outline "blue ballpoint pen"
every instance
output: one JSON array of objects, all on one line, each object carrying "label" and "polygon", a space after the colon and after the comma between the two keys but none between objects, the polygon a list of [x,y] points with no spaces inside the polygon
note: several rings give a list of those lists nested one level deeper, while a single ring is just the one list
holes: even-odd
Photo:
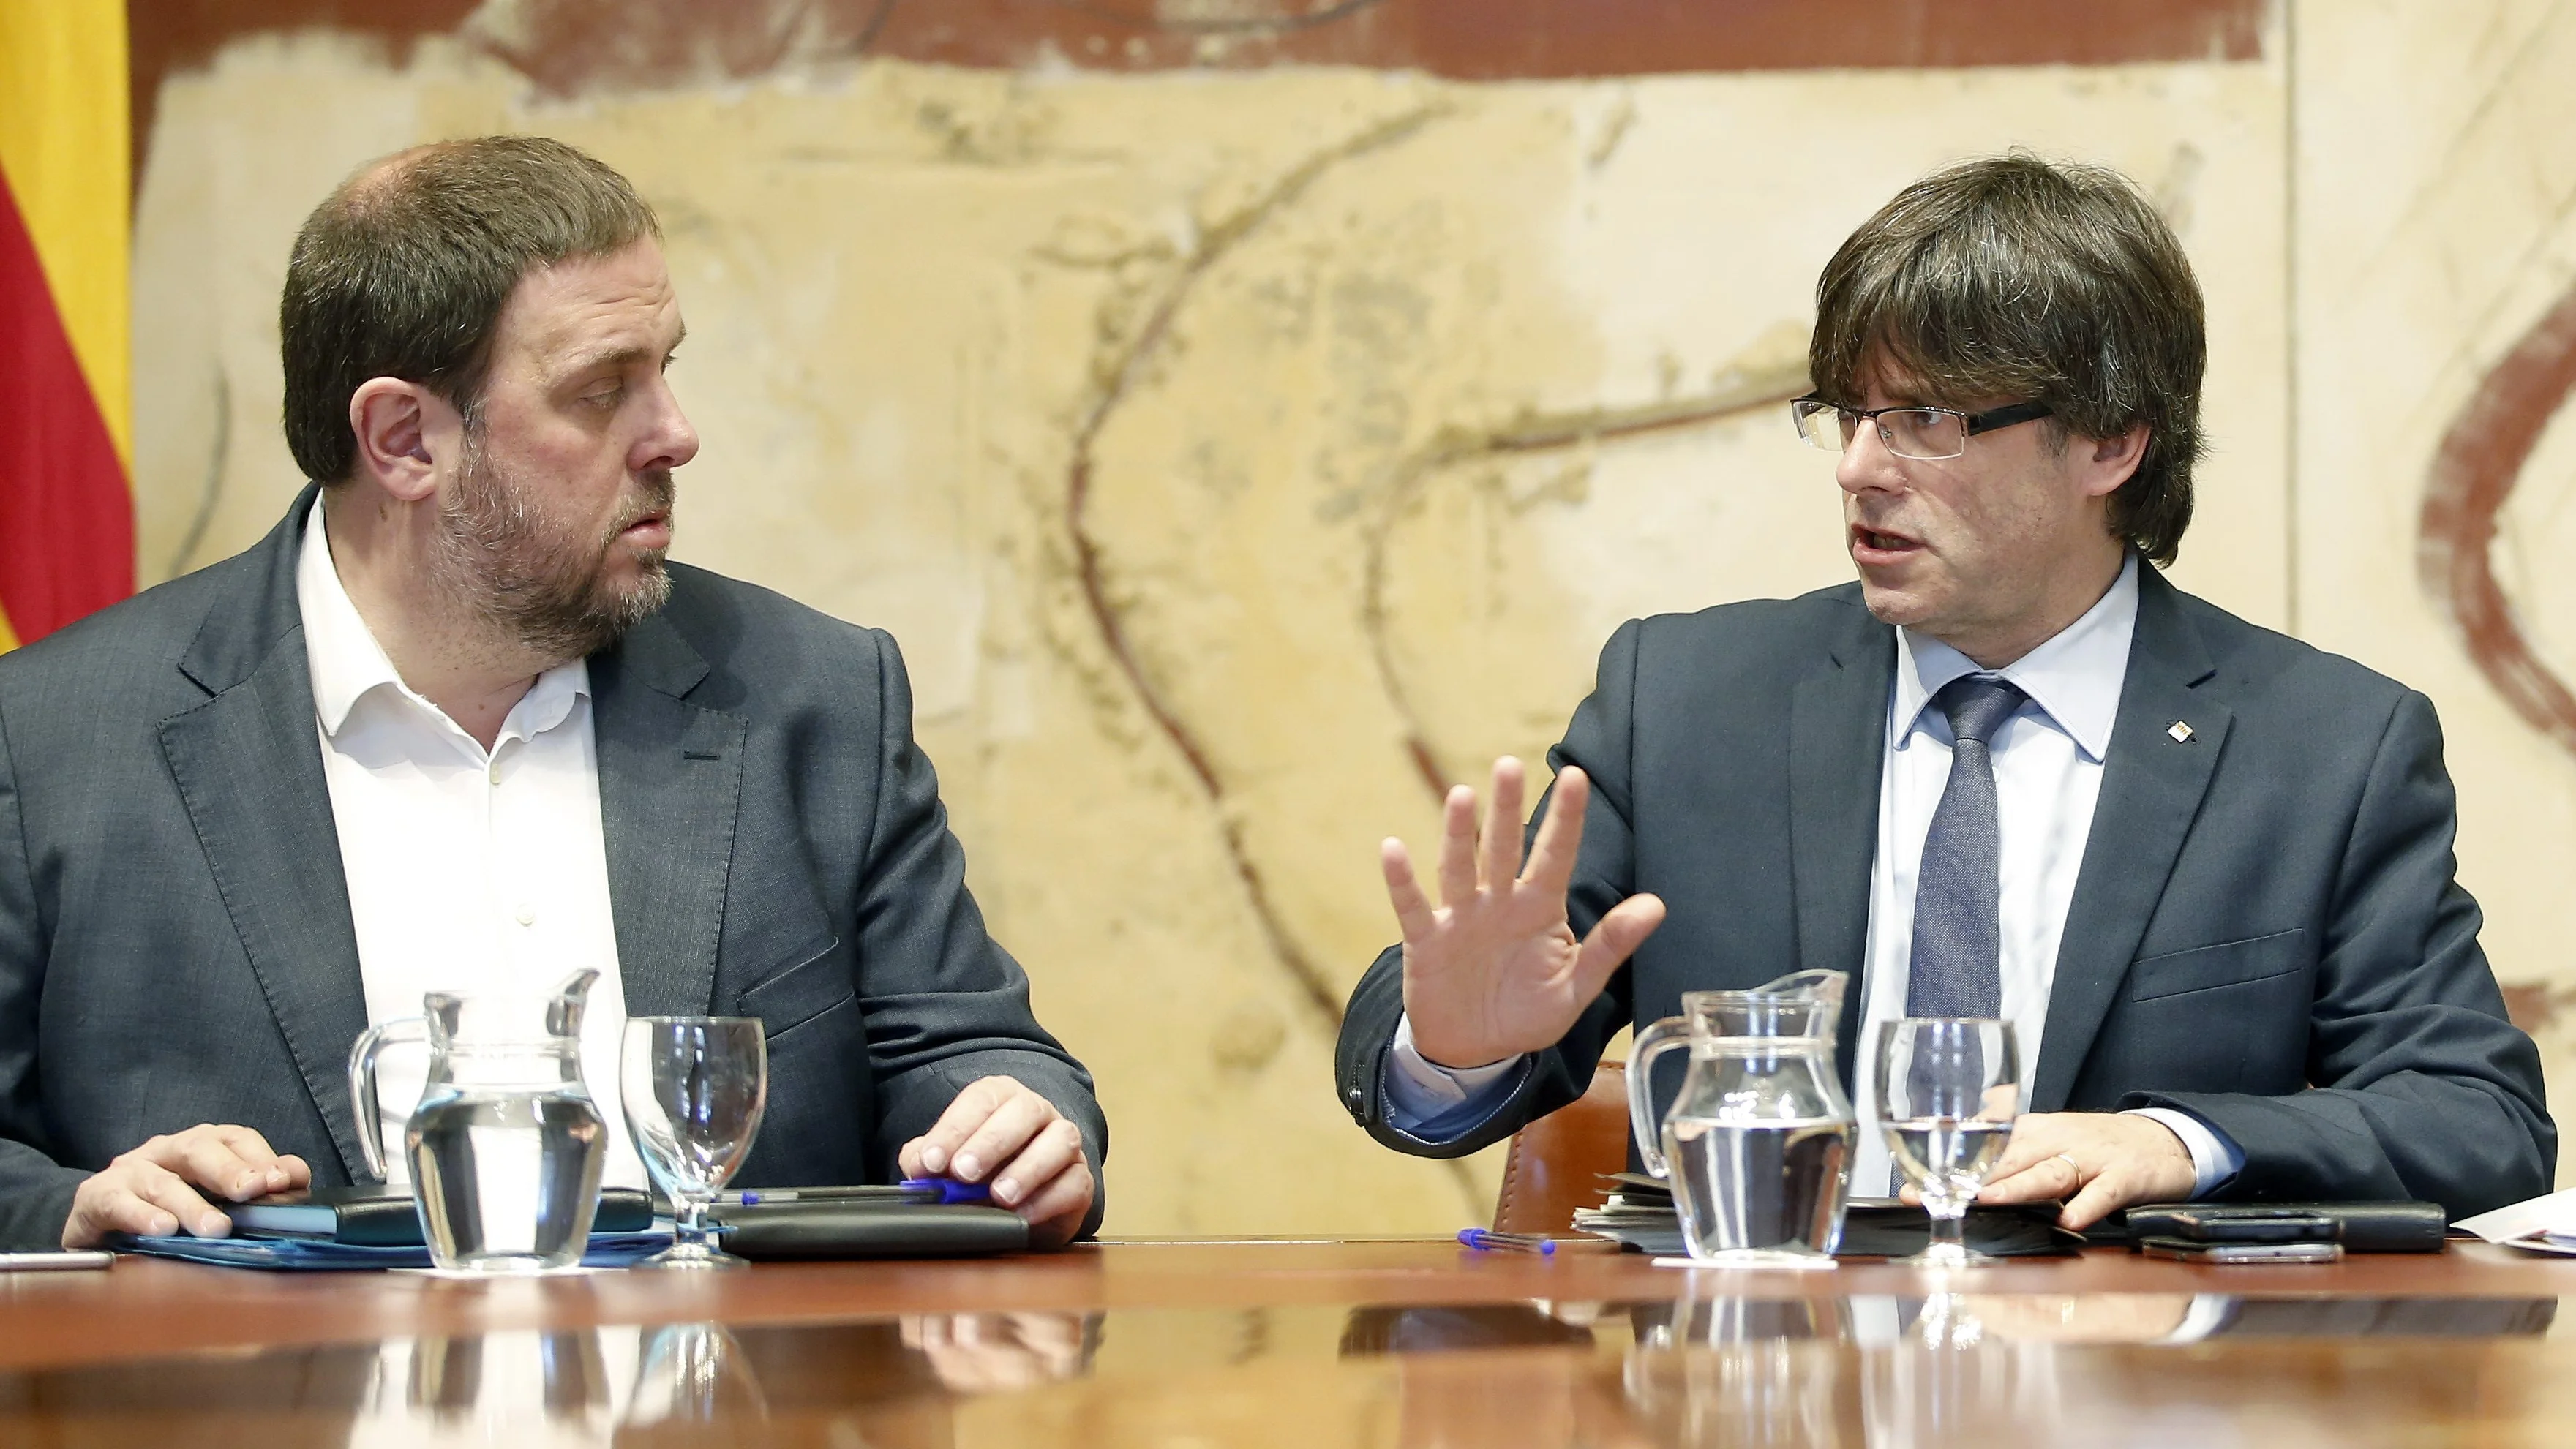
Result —
[{"label": "blue ballpoint pen", "polygon": [[1476,1251],[1508,1251],[1534,1253],[1543,1256],[1552,1256],[1556,1248],[1555,1240],[1539,1235],[1503,1233],[1480,1228],[1470,1227],[1459,1231],[1456,1238],[1463,1246]]},{"label": "blue ballpoint pen", "polygon": [[989,1185],[941,1177],[905,1178],[897,1185],[833,1186],[767,1190],[748,1190],[720,1195],[721,1204],[748,1206],[764,1204],[893,1202],[910,1204],[939,1205],[990,1202]]}]

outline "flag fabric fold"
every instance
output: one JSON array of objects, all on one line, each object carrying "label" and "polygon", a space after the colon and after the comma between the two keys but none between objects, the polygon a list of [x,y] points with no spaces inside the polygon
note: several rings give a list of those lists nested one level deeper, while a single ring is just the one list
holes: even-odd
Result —
[{"label": "flag fabric fold", "polygon": [[0,4],[0,650],[31,641],[128,595],[133,585],[129,345],[130,148],[124,0],[7,0]]}]

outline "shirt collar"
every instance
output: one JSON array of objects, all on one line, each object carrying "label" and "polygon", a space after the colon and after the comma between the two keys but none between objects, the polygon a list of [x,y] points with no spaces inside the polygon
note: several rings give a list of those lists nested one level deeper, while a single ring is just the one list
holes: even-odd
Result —
[{"label": "shirt collar", "polygon": [[[304,631],[310,680],[317,717],[325,736],[336,739],[362,701],[382,691],[409,701],[463,738],[470,740],[439,708],[406,686],[345,590],[330,556],[322,501],[317,499],[309,512],[300,546],[297,570],[298,604]],[[505,720],[501,737],[529,737],[563,723],[577,700],[589,697],[586,660],[577,659],[543,672]]]},{"label": "shirt collar", "polygon": [[1902,749],[1940,689],[1959,677],[1981,673],[1998,675],[2022,689],[2039,711],[2098,765],[2106,758],[2133,638],[2138,605],[2138,557],[2131,552],[2110,589],[2078,620],[2000,671],[1986,671],[1955,648],[1899,627],[1892,740]]}]

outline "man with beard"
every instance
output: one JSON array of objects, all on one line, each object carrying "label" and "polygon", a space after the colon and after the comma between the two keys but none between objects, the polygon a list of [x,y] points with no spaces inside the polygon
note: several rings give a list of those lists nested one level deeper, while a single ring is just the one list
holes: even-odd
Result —
[{"label": "man with beard", "polygon": [[111,1232],[223,1234],[221,1203],[365,1173],[359,1133],[400,1133],[424,1063],[387,1075],[384,1121],[354,1117],[342,1064],[367,1024],[418,1014],[426,990],[540,989],[591,968],[583,1072],[611,1130],[609,1181],[642,1182],[618,1103],[617,1043],[627,1015],[752,1015],[766,1023],[770,1083],[766,1122],[738,1182],[782,1187],[944,1174],[984,1184],[1050,1245],[1095,1228],[1106,1131],[1086,1072],[1031,1016],[1024,973],[987,935],[910,721],[908,685],[893,642],[748,585],[670,563],[674,477],[698,443],[663,376],[684,331],[651,212],[616,173],[558,142],[492,137],[423,147],[362,170],[316,210],[296,240],[281,310],[286,436],[311,484],[263,543],[0,659],[0,1243],[90,1245]]}]

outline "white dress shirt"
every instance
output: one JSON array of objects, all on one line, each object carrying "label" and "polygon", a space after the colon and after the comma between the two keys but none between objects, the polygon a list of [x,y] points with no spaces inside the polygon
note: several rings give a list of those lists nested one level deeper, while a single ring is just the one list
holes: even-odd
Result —
[{"label": "white dress shirt", "polygon": [[[1880,1024],[1905,1017],[1917,877],[1923,846],[1949,777],[1953,739],[1945,714],[1929,705],[1942,687],[1961,676],[1990,672],[2019,686],[2028,698],[1998,730],[1991,744],[1999,824],[1999,967],[2003,1017],[2015,1027],[2025,1094],[2037,1076],[2060,941],[2084,856],[2125,675],[2138,605],[2137,558],[2131,555],[2106,595],[2074,623],[2002,670],[1986,672],[1954,648],[1899,627],[1883,767],[1866,949],[1860,1041],[1855,1042],[1854,1106],[1860,1122],[1849,1177],[1855,1193],[1871,1197],[1891,1191],[1890,1160],[1875,1114],[1875,1044]],[[1520,1058],[1458,1072],[1422,1058],[1404,1021],[1397,1030],[1386,1081],[1393,1125],[1456,1136],[1499,1105],[1519,1074]],[[2197,1194],[2209,1191],[2242,1166],[2232,1146],[2188,1112],[2141,1109],[2181,1136],[2194,1161]]]},{"label": "white dress shirt", "polygon": [[[432,703],[406,686],[346,593],[331,560],[320,504],[308,516],[298,563],[298,593],[324,768],[345,876],[370,1023],[420,1015],[428,991],[547,991],[583,967],[600,973],[587,996],[581,1049],[584,1078],[609,1130],[606,1183],[641,1187],[646,1181],[620,1109],[617,1065],[625,1011],[609,893],[587,668],[581,660],[547,670],[511,710],[489,752]],[[381,1130],[395,1182],[409,1181],[401,1146],[404,1125],[422,1093],[428,1058],[424,1049],[396,1045],[380,1057]]]}]

